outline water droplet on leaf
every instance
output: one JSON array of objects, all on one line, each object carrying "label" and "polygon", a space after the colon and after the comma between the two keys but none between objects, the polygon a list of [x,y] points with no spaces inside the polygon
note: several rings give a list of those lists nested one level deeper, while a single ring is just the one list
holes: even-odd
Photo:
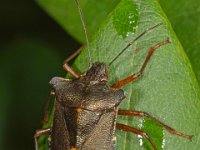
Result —
[{"label": "water droplet on leaf", "polygon": [[124,38],[130,35],[130,34],[134,34],[138,25],[139,15],[136,4],[132,1],[126,0],[121,3],[120,3],[114,12],[113,19],[113,23],[115,28],[119,35],[120,35]]}]

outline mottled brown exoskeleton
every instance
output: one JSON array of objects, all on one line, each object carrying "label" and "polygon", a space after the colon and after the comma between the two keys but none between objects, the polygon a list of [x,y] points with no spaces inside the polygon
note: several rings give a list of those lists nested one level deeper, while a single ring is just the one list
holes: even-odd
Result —
[{"label": "mottled brown exoskeleton", "polygon": [[[53,150],[111,150],[115,149],[115,129],[118,129],[140,135],[146,138],[151,144],[154,150],[156,149],[156,146],[147,133],[138,129],[122,124],[117,123],[116,120],[117,115],[148,117],[150,118],[163,127],[172,134],[186,138],[191,140],[192,136],[181,133],[163,123],[145,112],[132,110],[120,110],[119,105],[125,97],[123,90],[119,89],[121,87],[137,79],[141,76],[150,58],[156,49],[163,45],[170,43],[169,38],[156,44],[150,48],[141,69],[136,73],[112,85],[108,85],[107,68],[104,62],[96,62],[92,64],[88,71],[80,75],[73,70],[67,63],[67,62],[76,55],[73,55],[70,59],[66,60],[63,66],[65,70],[71,74],[75,79],[67,79],[59,77],[54,77],[50,82],[54,90],[51,94],[55,95],[54,109],[54,119],[52,128],[37,130],[35,136],[36,150],[38,150],[37,137],[44,134],[49,134],[51,139],[50,142],[50,149]],[[149,28],[143,32],[127,45],[111,62],[109,66],[132,44],[146,33],[162,24],[157,24]],[[89,46],[85,27],[80,7],[77,0],[79,10],[85,33],[88,46]]]},{"label": "mottled brown exoskeleton", "polygon": [[92,150],[96,149],[107,150],[114,149],[114,135],[116,119],[118,109],[117,107],[124,98],[124,92],[119,89],[110,87],[107,83],[106,76],[106,68],[105,64],[97,62],[93,64],[91,68],[87,71],[85,75],[73,80],[67,80],[63,78],[55,77],[49,82],[52,84],[55,90],[56,95],[55,110],[53,126],[51,134],[52,140],[51,145],[52,149],[62,150],[66,149],[75,148],[86,150]]}]

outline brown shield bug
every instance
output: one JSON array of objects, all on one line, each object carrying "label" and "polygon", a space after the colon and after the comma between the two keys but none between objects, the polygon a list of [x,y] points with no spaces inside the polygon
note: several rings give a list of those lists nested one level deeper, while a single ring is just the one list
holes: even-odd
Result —
[{"label": "brown shield bug", "polygon": [[[122,110],[118,108],[120,104],[125,97],[123,90],[119,89],[121,87],[137,79],[142,75],[147,64],[155,50],[161,46],[170,43],[168,38],[156,44],[150,48],[142,66],[138,72],[133,74],[122,80],[121,80],[110,86],[108,82],[107,72],[108,70],[105,63],[99,62],[92,63],[89,48],[89,44],[87,36],[86,28],[84,23],[83,16],[78,0],[75,0],[77,4],[79,11],[85,34],[88,47],[90,62],[90,68],[85,73],[79,74],[70,67],[67,63],[73,56],[66,60],[63,66],[65,70],[71,74],[75,79],[67,79],[59,77],[54,77],[50,82],[54,89],[51,95],[55,95],[54,109],[54,115],[53,126],[50,128],[38,130],[35,135],[35,142],[36,150],[38,149],[37,138],[41,135],[46,134],[50,135],[50,149],[53,150],[111,150],[115,149],[115,128],[142,136],[150,142],[154,150],[156,149],[156,146],[149,135],[145,132],[139,129],[123,124],[117,123],[116,120],[117,115],[132,116],[147,117],[153,120],[172,134],[189,139],[191,139],[192,135],[187,135],[179,132],[153,117],[149,114],[145,112],[132,110]],[[109,64],[109,66],[131,45],[145,34],[161,25],[161,22],[147,29],[130,42]]]}]

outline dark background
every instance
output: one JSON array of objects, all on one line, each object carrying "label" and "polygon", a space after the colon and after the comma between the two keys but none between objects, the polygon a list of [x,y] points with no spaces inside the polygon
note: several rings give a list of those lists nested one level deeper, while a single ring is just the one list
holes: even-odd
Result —
[{"label": "dark background", "polygon": [[20,0],[16,1],[13,0],[9,1],[2,1],[0,7],[0,83],[0,149],[5,150],[34,150],[34,142],[33,137],[35,130],[42,127],[41,122],[43,115],[45,102],[48,96],[48,94],[51,88],[48,83],[53,76],[65,76],[65,73],[62,68],[63,61],[72,51],[77,49],[80,45],[74,40],[40,8],[34,1],[26,0]]}]

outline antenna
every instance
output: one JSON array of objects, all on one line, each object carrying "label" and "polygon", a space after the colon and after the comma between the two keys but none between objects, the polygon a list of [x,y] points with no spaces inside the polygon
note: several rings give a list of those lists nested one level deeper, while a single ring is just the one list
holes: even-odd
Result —
[{"label": "antenna", "polygon": [[78,8],[80,17],[83,27],[86,40],[86,43],[88,47],[88,55],[90,63],[90,68],[92,66],[92,62],[90,50],[89,39],[88,41],[87,31],[84,19],[84,14],[83,16],[82,10],[80,6],[79,0],[75,0],[76,3]]},{"label": "antenna", "polygon": [[145,34],[154,29],[160,26],[161,24],[162,26],[162,23],[158,23],[160,24],[157,24],[147,29],[140,34],[134,39],[129,43],[128,44],[125,48],[123,48],[121,52],[110,62],[108,66],[110,67],[113,62],[128,48],[136,41],[140,38]]}]

